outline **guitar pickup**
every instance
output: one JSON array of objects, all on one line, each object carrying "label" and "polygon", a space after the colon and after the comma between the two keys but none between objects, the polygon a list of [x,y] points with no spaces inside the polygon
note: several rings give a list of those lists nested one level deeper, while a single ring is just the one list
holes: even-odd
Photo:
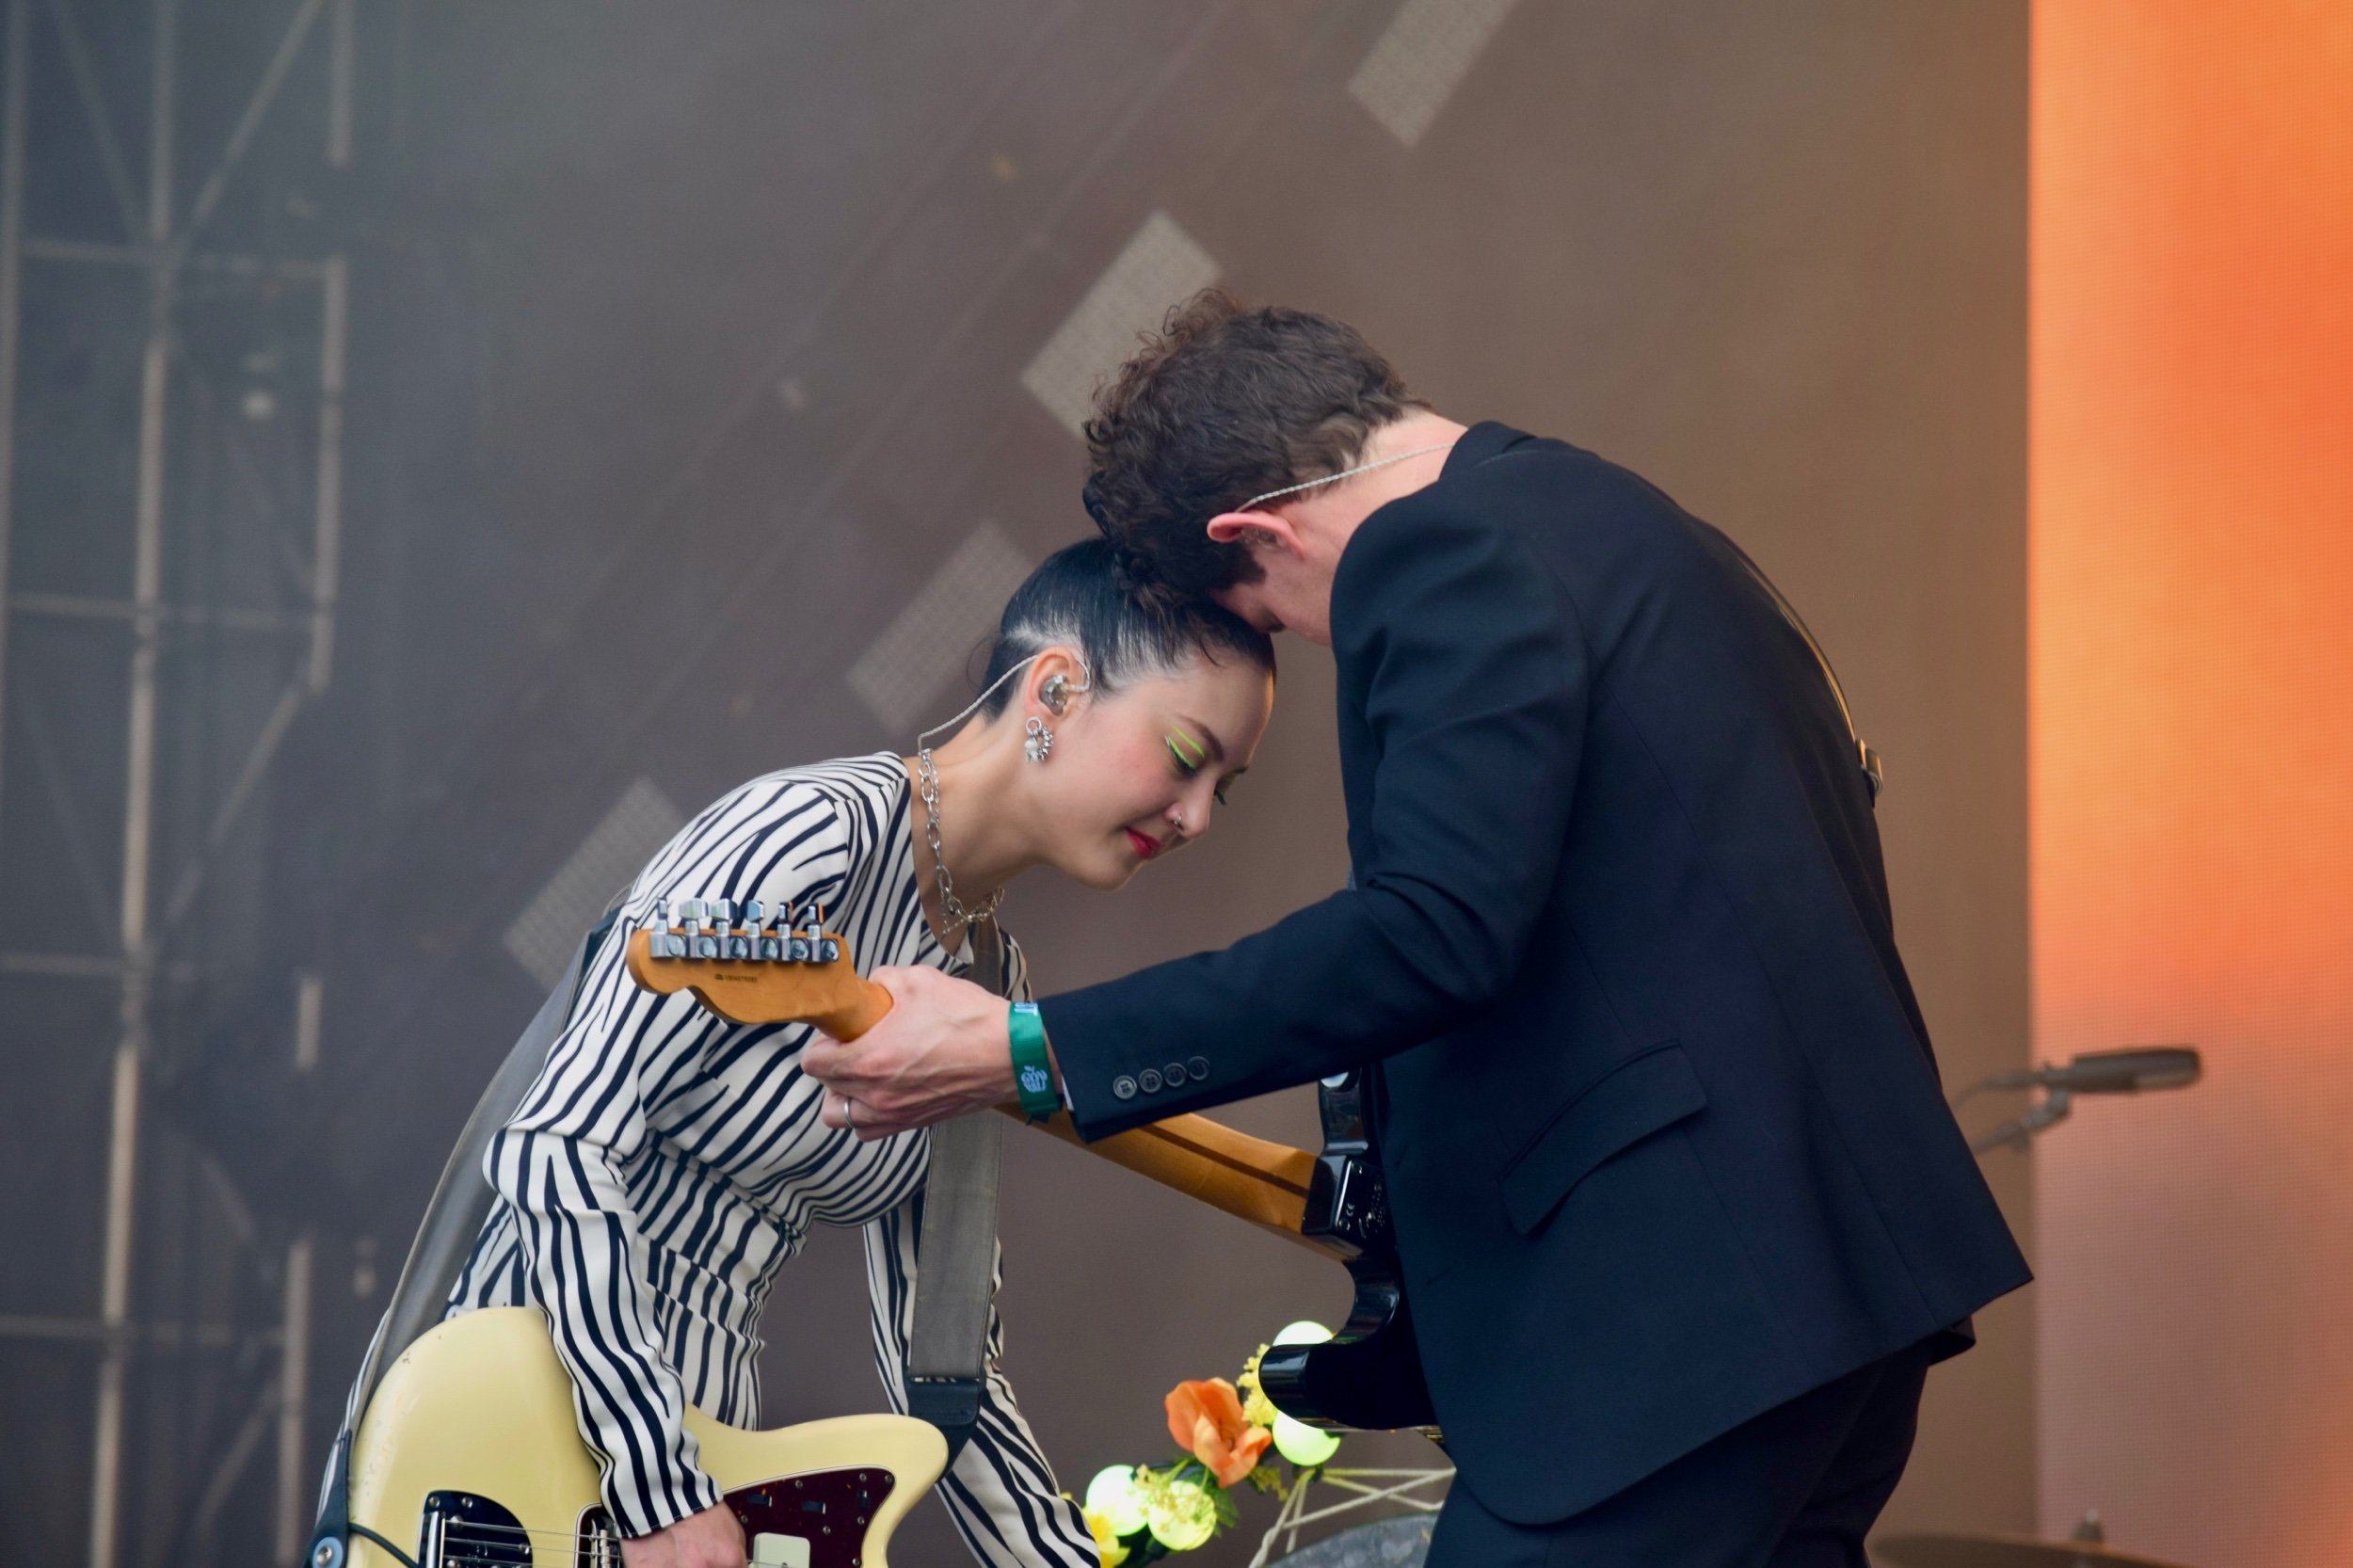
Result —
[{"label": "guitar pickup", "polygon": [[810,1543],[805,1538],[776,1532],[760,1532],[749,1536],[749,1568],[808,1568],[812,1560]]}]

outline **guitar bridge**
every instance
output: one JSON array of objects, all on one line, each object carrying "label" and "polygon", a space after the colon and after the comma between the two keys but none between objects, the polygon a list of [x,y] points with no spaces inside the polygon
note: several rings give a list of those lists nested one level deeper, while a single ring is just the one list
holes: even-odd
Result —
[{"label": "guitar bridge", "polygon": [[534,1559],[530,1535],[514,1512],[489,1498],[456,1491],[437,1491],[428,1495],[424,1505],[417,1560],[421,1568],[531,1568]]},{"label": "guitar bridge", "polygon": [[572,1562],[575,1568],[621,1568],[620,1536],[605,1508],[599,1504],[583,1512],[577,1532],[577,1539]]}]

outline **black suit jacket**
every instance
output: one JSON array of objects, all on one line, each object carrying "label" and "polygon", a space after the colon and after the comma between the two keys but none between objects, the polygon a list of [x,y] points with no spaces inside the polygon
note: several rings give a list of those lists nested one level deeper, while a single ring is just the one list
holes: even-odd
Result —
[{"label": "black suit jacket", "polygon": [[1639,477],[1577,448],[1485,423],[1460,440],[1437,482],[1369,516],[1338,564],[1332,608],[1353,886],[1235,945],[1046,1000],[1043,1016],[1087,1137],[1380,1062],[1379,1129],[1408,1294],[1434,1403],[1464,1483],[1502,1518],[1530,1525],[1568,1516],[1769,1407],[1954,1325],[2030,1276],[1944,1101],[1926,1031],[1897,952],[1868,789],[1818,664],[1725,539]]}]

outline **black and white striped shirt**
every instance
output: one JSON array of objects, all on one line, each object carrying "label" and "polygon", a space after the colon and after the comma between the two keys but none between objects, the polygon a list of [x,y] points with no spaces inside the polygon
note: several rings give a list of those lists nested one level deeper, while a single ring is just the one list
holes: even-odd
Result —
[{"label": "black and white striped shirt", "polygon": [[[680,1419],[685,1402],[737,1426],[757,1425],[759,1320],[775,1278],[815,1224],[863,1227],[875,1354],[888,1401],[900,1412],[927,1138],[919,1131],[865,1144],[819,1121],[821,1087],[798,1066],[808,1026],[737,1026],[706,1011],[687,993],[664,998],[639,989],[625,971],[622,942],[607,940],[585,978],[571,1019],[517,1112],[491,1143],[484,1166],[499,1197],[451,1299],[451,1311],[529,1303],[543,1306],[572,1382],[581,1433],[601,1460],[603,1499],[624,1534],[641,1535],[721,1501]],[[960,968],[970,957],[944,953],[923,918],[911,851],[908,784],[900,759],[887,754],[779,771],[742,786],[703,811],[648,863],[626,896],[624,919],[644,917],[653,899],[716,898],[824,908],[827,926],[844,935],[861,973],[882,964]],[[957,1528],[984,1563],[1093,1568],[1098,1556],[1077,1509],[1057,1496],[1055,1481],[997,1368],[1002,1334],[992,1305],[987,1388],[977,1431],[940,1486]],[[1030,995],[1019,949],[1006,942],[1016,996]]]}]

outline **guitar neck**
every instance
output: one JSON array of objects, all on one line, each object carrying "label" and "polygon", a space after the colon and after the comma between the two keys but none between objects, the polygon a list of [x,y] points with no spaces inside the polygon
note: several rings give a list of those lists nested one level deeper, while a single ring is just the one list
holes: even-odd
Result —
[{"label": "guitar neck", "polygon": [[[661,994],[689,991],[711,1011],[739,1023],[811,1022],[838,1039],[855,1039],[890,1011],[889,992],[856,973],[846,942],[834,933],[749,923],[738,928],[732,905],[719,902],[717,926],[706,926],[700,901],[690,901],[692,924],[687,931],[672,930],[664,921],[631,933],[627,950],[628,969],[640,986]],[[1062,1140],[1322,1255],[1345,1262],[1351,1255],[1301,1233],[1315,1156],[1304,1150],[1245,1135],[1196,1115],[1179,1115],[1090,1144],[1080,1140],[1066,1113],[1059,1113],[1042,1126]],[[658,954],[651,942],[657,934],[664,945]],[[1017,1107],[999,1108],[1021,1120]],[[691,941],[700,955],[687,957]]]},{"label": "guitar neck", "polygon": [[[1305,1150],[1250,1136],[1197,1115],[1180,1115],[1089,1143],[1080,1140],[1066,1112],[1036,1125],[1056,1138],[1338,1262],[1347,1262],[1349,1255],[1300,1231],[1316,1157]],[[1016,1106],[998,1108],[1016,1120],[1025,1119]]]}]

